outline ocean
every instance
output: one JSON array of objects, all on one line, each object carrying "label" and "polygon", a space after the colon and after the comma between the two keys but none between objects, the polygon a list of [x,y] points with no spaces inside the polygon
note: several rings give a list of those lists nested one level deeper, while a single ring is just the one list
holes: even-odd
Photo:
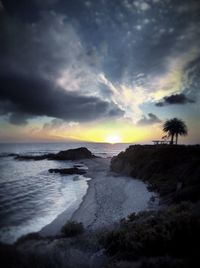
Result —
[{"label": "ocean", "polygon": [[73,167],[74,164],[80,164],[83,168],[88,169],[81,162],[63,161],[50,161],[46,160],[38,161],[20,161],[16,160],[12,157],[7,155],[11,153],[16,153],[26,155],[37,155],[49,153],[56,153],[62,150],[71,149],[81,147],[86,147],[95,155],[103,157],[112,157],[129,146],[129,144],[116,144],[94,143],[38,143],[26,144],[23,143],[19,144],[0,144],[0,241],[9,244],[14,242],[21,236],[31,232],[36,232],[40,230],[45,226],[53,221],[58,215],[67,210],[74,212],[78,207],[87,191],[89,178],[81,175],[71,175],[65,176],[58,174],[52,174],[47,171],[51,168],[64,168]]}]

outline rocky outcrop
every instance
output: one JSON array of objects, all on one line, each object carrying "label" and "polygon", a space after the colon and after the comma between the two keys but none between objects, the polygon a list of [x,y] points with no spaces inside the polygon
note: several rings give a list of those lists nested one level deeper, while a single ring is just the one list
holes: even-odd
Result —
[{"label": "rocky outcrop", "polygon": [[60,151],[59,153],[55,154],[34,155],[20,155],[16,154],[12,155],[15,156],[15,159],[20,160],[33,160],[37,161],[42,160],[75,160],[86,159],[95,158],[95,157],[88,149],[84,147],[80,147],[80,148],[66,150],[64,151]]},{"label": "rocky outcrop", "polygon": [[56,154],[54,159],[59,160],[76,160],[92,158],[96,157],[88,150],[88,149],[84,147],[79,147],[81,148],[67,150],[65,151],[61,151],[57,154]]},{"label": "rocky outcrop", "polygon": [[38,161],[47,159],[48,160],[53,160],[54,154],[50,154],[38,155],[23,155],[16,154],[12,155],[14,156],[16,160],[28,160],[26,161],[31,160]]},{"label": "rocky outcrop", "polygon": [[173,146],[165,145],[161,146],[147,145],[134,145],[136,146],[131,146],[124,152],[122,152],[111,160],[111,170],[116,172],[121,173],[144,180],[148,183],[150,189],[159,192],[162,197],[167,197],[171,200],[178,202],[184,200],[196,201],[200,199],[200,146]]},{"label": "rocky outcrop", "polygon": [[75,167],[73,168],[57,169],[49,169],[49,172],[52,173],[58,173],[64,175],[71,175],[75,174],[82,175],[86,173],[87,172],[83,169],[80,169]]}]

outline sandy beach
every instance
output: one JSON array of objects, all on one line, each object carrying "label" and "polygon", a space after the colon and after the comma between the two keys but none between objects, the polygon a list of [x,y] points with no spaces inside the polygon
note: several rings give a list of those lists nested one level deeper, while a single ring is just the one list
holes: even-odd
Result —
[{"label": "sandy beach", "polygon": [[96,159],[84,160],[81,162],[88,167],[87,173],[84,176],[91,178],[87,192],[80,205],[76,204],[75,207],[69,209],[60,215],[51,223],[43,228],[40,232],[41,235],[45,236],[58,234],[62,226],[69,220],[71,220],[83,223],[85,228],[92,230],[109,226],[123,218],[128,216],[130,213],[145,210],[152,208],[151,197],[155,195],[154,193],[148,191],[146,186],[142,181],[125,176],[118,175],[110,171],[110,158],[94,158]]}]

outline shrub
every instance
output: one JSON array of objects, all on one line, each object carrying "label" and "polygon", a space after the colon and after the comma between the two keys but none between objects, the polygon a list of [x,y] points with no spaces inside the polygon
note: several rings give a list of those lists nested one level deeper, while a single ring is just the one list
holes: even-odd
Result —
[{"label": "shrub", "polygon": [[168,256],[164,256],[166,257],[153,258],[145,259],[141,261],[141,266],[140,264],[139,268],[170,268],[187,268],[186,263],[179,259],[175,259]]},{"label": "shrub", "polygon": [[144,256],[148,257],[158,257],[167,255],[176,257],[177,258],[187,258],[198,256],[198,245],[200,238],[200,215],[197,213],[198,207],[189,203],[185,203],[177,206],[173,206],[165,210],[154,212],[149,212],[134,214],[130,216],[127,220],[121,221],[120,227],[109,232],[102,238],[101,242],[104,246],[108,255],[121,260],[136,260]]},{"label": "shrub", "polygon": [[75,221],[70,221],[68,222],[63,226],[61,230],[62,234],[66,237],[71,237],[82,234],[84,232],[84,228],[82,223],[74,222]]},{"label": "shrub", "polygon": [[[149,184],[151,190],[156,191],[163,197],[170,198],[169,202],[178,203],[185,201],[197,202],[200,198],[200,182],[199,178],[200,170],[200,146],[163,146],[143,145],[145,146],[136,145],[134,146],[130,146],[125,152],[121,152],[118,156],[113,157],[111,161],[111,170],[124,173],[143,180]],[[176,186],[181,185],[180,189]]]},{"label": "shrub", "polygon": [[105,266],[105,268],[184,268],[191,267],[189,266],[181,260],[172,258],[168,256],[163,256],[165,257],[151,258],[142,258],[138,261],[133,262],[132,260],[131,262],[125,261],[115,261],[110,263]]},{"label": "shrub", "polygon": [[20,250],[15,246],[17,245],[8,245],[0,243],[0,264],[2,268],[56,268],[63,267],[67,268],[69,266],[63,266],[62,263],[63,261],[59,254],[58,255],[55,251],[50,254],[49,255],[49,251],[39,253],[37,252]]},{"label": "shrub", "polygon": [[0,263],[1,267],[9,268],[13,268],[17,267],[24,268],[26,267],[24,261],[22,254],[12,245],[9,245],[0,243]]},{"label": "shrub", "polygon": [[23,235],[19,238],[18,239],[16,242],[16,244],[18,244],[22,243],[26,241],[35,240],[39,240],[43,238],[39,235],[40,234],[36,232],[34,233],[29,233],[25,235]]}]

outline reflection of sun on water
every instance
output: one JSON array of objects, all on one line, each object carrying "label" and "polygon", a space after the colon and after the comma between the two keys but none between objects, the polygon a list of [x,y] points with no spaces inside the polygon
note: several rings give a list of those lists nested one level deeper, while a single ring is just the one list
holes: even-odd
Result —
[{"label": "reflection of sun on water", "polygon": [[105,141],[108,143],[115,144],[116,143],[120,143],[121,142],[121,138],[119,136],[115,135],[110,135],[106,137]]}]

